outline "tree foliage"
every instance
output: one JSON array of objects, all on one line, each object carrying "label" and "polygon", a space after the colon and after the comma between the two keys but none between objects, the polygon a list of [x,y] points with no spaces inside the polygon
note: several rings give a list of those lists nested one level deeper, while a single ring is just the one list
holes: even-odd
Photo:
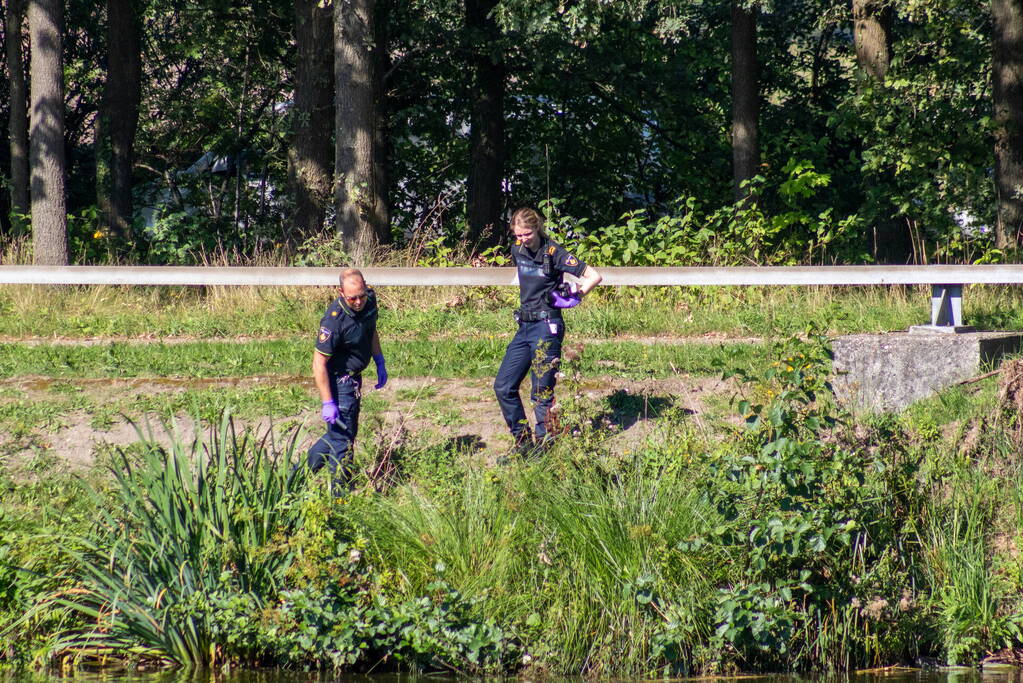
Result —
[{"label": "tree foliage", "polygon": [[[679,220],[689,198],[712,211],[729,210],[733,197],[731,112],[732,3],[723,0],[504,0],[470,27],[465,2],[412,0],[409,3],[377,0],[372,50],[376,153],[381,160],[375,173],[391,234],[377,236],[398,246],[439,242],[450,248],[471,237],[474,243],[488,220],[467,207],[473,178],[499,179],[502,211],[524,203],[556,199],[563,214],[588,218],[585,237],[601,240],[603,226],[618,226],[629,211]],[[829,256],[851,260],[936,261],[1005,258],[992,248],[1000,196],[995,189],[995,137],[991,63],[994,23],[990,6],[965,0],[912,1],[771,0],[736,4],[756,14],[759,165],[743,171],[760,189],[756,208],[770,218],[797,210],[815,217],[830,209],[828,221],[812,220],[794,228],[804,242],[832,224],[858,225],[859,235],[838,239],[849,248]],[[142,92],[134,155],[134,228],[112,236],[90,218],[96,211],[96,146],[92,141],[109,65],[104,4],[67,0],[64,58],[70,258],[88,263],[115,253],[150,262],[188,262],[214,250],[253,256],[277,250],[322,252],[347,204],[316,214],[294,230],[302,188],[288,179],[288,154],[296,143],[293,132],[309,124],[295,103],[300,52],[295,48],[295,3],[283,0],[147,0],[141,3]],[[780,190],[794,164],[803,164],[829,179],[795,206]],[[880,62],[866,65],[854,39],[854,15],[886,31],[872,36]],[[498,103],[481,108],[481,63],[499,65],[505,88],[487,91]],[[472,128],[501,139],[491,140],[500,154],[474,147]],[[468,204],[490,216],[495,210],[492,195]],[[9,188],[10,165],[4,167],[4,207],[17,188]],[[799,252],[775,254],[775,260],[803,260]],[[0,103],[0,118],[8,119],[10,103]],[[337,125],[317,139],[337,138]],[[346,258],[344,240],[336,258]]]}]

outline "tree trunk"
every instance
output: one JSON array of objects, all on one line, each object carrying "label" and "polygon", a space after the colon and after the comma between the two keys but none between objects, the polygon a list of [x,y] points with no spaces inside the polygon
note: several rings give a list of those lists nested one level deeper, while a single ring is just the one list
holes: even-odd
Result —
[{"label": "tree trunk", "polygon": [[14,214],[27,215],[30,210],[29,177],[29,147],[27,93],[24,68],[22,36],[22,21],[25,8],[25,0],[8,0],[5,17],[6,54],[9,76],[9,137],[11,192],[11,209]]},{"label": "tree trunk", "polygon": [[373,171],[374,187],[378,188],[377,213],[380,225],[377,236],[380,243],[389,243],[393,240],[390,228],[390,195],[388,166],[393,152],[391,140],[389,100],[385,80],[393,66],[388,47],[391,22],[391,12],[395,0],[375,0],[374,39],[373,53],[375,118]]},{"label": "tree trunk", "polygon": [[467,183],[467,203],[468,241],[473,245],[492,246],[501,240],[502,184],[504,172],[504,100],[506,81],[506,69],[502,59],[494,53],[494,47],[500,39],[500,32],[491,13],[497,4],[497,0],[465,0],[466,26],[472,84],[469,150],[470,161]]},{"label": "tree trunk", "polygon": [[133,212],[133,155],[135,136],[138,124],[141,87],[140,15],[136,0],[107,0],[107,30],[108,68],[104,96],[97,122],[96,148],[97,172],[97,200],[108,231],[122,239],[131,239]]},{"label": "tree trunk", "polygon": [[854,29],[854,41],[858,64],[862,71],[878,81],[883,81],[889,69],[892,51],[892,39],[891,35],[893,16],[892,7],[882,0],[853,0],[852,6]]},{"label": "tree trunk", "polygon": [[735,201],[739,202],[747,198],[750,190],[742,185],[755,176],[759,168],[758,117],[759,113],[756,8],[743,8],[740,0],[733,0],[731,10],[731,37],[732,141],[734,192]]},{"label": "tree trunk", "polygon": [[375,99],[378,92],[373,56],[375,0],[336,0],[334,11],[336,102],[335,147],[337,227],[346,250],[355,264],[365,264],[372,257],[373,248],[384,239],[388,231],[386,211],[386,188],[379,187],[375,168],[378,146],[374,143],[379,122]]},{"label": "tree trunk", "polygon": [[332,160],[330,138],[333,122],[333,29],[332,8],[319,0],[294,0],[295,36],[297,51],[294,104],[292,113],[293,131],[288,157],[288,172],[295,203],[292,227],[294,239],[300,240],[322,231],[328,206],[331,200]]},{"label": "tree trunk", "polygon": [[995,180],[998,199],[998,217],[996,229],[997,246],[1006,247],[1020,244],[1023,233],[1023,0],[992,0],[993,30],[993,98],[995,122]]},{"label": "tree trunk", "polygon": [[68,261],[66,222],[64,124],[64,89],[62,63],[63,0],[30,0],[28,16],[31,40],[31,115],[30,136],[31,208],[34,263],[42,265],[66,265]]}]

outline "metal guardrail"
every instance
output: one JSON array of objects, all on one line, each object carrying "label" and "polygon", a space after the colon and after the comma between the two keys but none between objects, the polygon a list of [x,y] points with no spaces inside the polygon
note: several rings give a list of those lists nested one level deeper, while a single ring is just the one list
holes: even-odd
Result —
[{"label": "metal guardrail", "polygon": [[[735,286],[768,285],[810,286],[814,285],[979,284],[1023,284],[1023,265],[931,265],[927,266],[807,266],[785,267],[701,267],[655,268],[600,267],[604,286]],[[301,286],[335,286],[341,268],[175,267],[153,266],[128,267],[86,266],[0,266],[0,284],[73,285],[110,285]],[[370,268],[362,269],[366,279],[372,286],[480,286],[517,284],[516,270],[512,267],[454,268]]]},{"label": "metal guardrail", "polygon": [[[962,317],[962,286],[966,284],[1023,284],[1023,265],[932,265],[928,266],[826,266],[760,267],[600,268],[604,285],[613,286],[823,286],[926,284],[932,285],[931,324],[923,329],[955,332],[967,330]],[[341,268],[174,267],[35,266],[0,266],[0,284],[68,285],[289,286],[336,286]],[[517,284],[517,273],[513,267],[485,268],[364,268],[363,272],[367,282],[374,286],[508,286]]]}]

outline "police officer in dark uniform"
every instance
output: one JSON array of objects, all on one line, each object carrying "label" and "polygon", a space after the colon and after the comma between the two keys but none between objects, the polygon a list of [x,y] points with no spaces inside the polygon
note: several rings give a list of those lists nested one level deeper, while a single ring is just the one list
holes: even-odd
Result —
[{"label": "police officer in dark uniform", "polygon": [[[539,212],[531,208],[520,208],[512,214],[510,225],[516,240],[512,253],[518,272],[520,291],[520,307],[515,314],[518,329],[508,346],[494,384],[494,390],[504,418],[510,430],[519,453],[528,453],[534,445],[518,389],[527,372],[531,373],[531,399],[534,405],[536,439],[542,447],[550,444],[545,420],[553,403],[557,366],[560,360],[565,330],[562,310],[577,305],[585,295],[600,283],[601,277],[597,271],[584,263],[546,236],[543,227],[544,220]],[[578,285],[570,285],[562,279],[565,272],[580,279]]]},{"label": "police officer in dark uniform", "polygon": [[384,388],[388,377],[376,327],[378,314],[375,292],[367,288],[361,271],[348,269],[341,273],[339,295],[328,308],[321,321],[312,362],[313,377],[322,402],[321,416],[327,425],[327,431],[309,450],[307,460],[309,467],[314,472],[327,465],[332,477],[332,491],[339,496],[348,478],[348,464],[351,459],[357,431],[361,400],[362,374],[371,357],[375,362],[377,377],[376,389]]}]

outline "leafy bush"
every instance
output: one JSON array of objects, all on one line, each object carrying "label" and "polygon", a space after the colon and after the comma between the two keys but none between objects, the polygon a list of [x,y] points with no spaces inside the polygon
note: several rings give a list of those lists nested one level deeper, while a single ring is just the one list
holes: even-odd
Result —
[{"label": "leafy bush", "polygon": [[[681,545],[691,552],[701,552],[706,544],[727,547],[737,560],[736,573],[728,585],[719,588],[714,620],[720,653],[732,648],[739,656],[764,666],[827,666],[843,656],[857,662],[869,656],[873,628],[908,632],[909,613],[882,614],[880,610],[837,615],[836,606],[865,602],[860,593],[875,589],[885,564],[906,534],[902,521],[907,509],[895,514],[881,507],[892,504],[893,487],[902,486],[906,472],[890,472],[884,464],[872,461],[864,447],[839,440],[834,429],[840,425],[828,382],[830,354],[826,340],[811,329],[806,339],[794,338],[778,346],[780,358],[762,373],[726,372],[744,382],[750,395],[737,403],[748,430],[712,464],[712,475],[705,488],[724,521],[712,533]],[[912,585],[907,566],[902,566],[903,587]],[[905,641],[889,643],[895,648],[907,648],[912,644]]]},{"label": "leafy bush", "polygon": [[598,266],[653,266],[726,265],[821,263],[836,257],[863,259],[861,224],[855,216],[836,219],[831,208],[814,209],[806,205],[820,189],[830,185],[830,176],[815,171],[811,162],[791,160],[782,170],[787,176],[777,187],[778,205],[769,209],[761,197],[767,192],[764,178],[757,176],[748,187],[753,199],[706,213],[693,196],[680,197],[668,213],[655,217],[643,209],[628,212],[621,217],[622,222],[595,229],[588,228],[585,219],[577,220],[560,214],[558,199],[542,204],[552,235],[564,242],[585,262]]}]

